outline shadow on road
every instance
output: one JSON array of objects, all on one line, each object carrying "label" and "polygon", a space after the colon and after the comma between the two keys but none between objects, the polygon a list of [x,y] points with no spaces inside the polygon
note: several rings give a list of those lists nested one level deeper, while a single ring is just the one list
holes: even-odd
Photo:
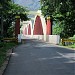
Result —
[{"label": "shadow on road", "polygon": [[25,44],[23,44],[19,46],[15,49],[14,48],[14,53],[12,53],[12,56],[9,64],[7,68],[7,70],[6,70],[4,75],[73,75],[75,74],[74,69],[75,71],[75,63],[74,50],[69,50],[64,48],[58,47],[54,45],[40,41],[36,40],[26,40]]}]

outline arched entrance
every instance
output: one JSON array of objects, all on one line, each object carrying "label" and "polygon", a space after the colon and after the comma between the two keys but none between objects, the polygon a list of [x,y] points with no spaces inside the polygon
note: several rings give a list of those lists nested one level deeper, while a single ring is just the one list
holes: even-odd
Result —
[{"label": "arched entrance", "polygon": [[29,23],[28,30],[28,35],[31,35],[31,27]]},{"label": "arched entrance", "polygon": [[43,31],[42,24],[40,17],[41,16],[37,16],[35,22],[34,28],[33,35],[43,35]]}]

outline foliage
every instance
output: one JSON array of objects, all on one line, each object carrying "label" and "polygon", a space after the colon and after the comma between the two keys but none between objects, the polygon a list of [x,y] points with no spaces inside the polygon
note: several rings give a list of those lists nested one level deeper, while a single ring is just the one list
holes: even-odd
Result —
[{"label": "foliage", "polygon": [[74,40],[75,40],[75,34],[74,36],[69,38],[69,39]]},{"label": "foliage", "polygon": [[7,37],[8,37],[9,34],[7,32],[11,26],[13,21],[14,23],[15,21],[15,16],[18,15],[19,15],[22,21],[24,20],[28,20],[27,13],[28,11],[26,7],[23,7],[17,4],[14,4],[10,1],[12,0],[0,0],[0,11],[1,9],[0,14],[0,35],[2,31],[3,31],[3,32],[2,36]]},{"label": "foliage", "polygon": [[14,36],[15,30],[15,25],[11,25],[8,29],[7,31],[8,37],[14,37],[15,35]]},{"label": "foliage", "polygon": [[[27,9],[26,7],[24,7],[17,4],[13,4],[10,2],[9,4],[10,4],[10,11],[8,13],[9,15],[12,15],[13,18],[14,16],[19,15],[22,20],[27,20],[29,18],[27,17],[27,12],[29,11]],[[24,17],[23,17],[24,16]],[[23,19],[24,18],[24,19]]]},{"label": "foliage", "polygon": [[[19,18],[23,21],[24,20],[28,20],[27,13],[28,12],[27,8],[20,6],[17,4],[12,4],[10,1],[11,9],[8,13],[9,20],[7,21],[9,21],[9,25],[11,26],[8,27],[7,34],[9,38],[9,34],[11,38],[12,37],[15,30],[14,27],[15,29],[15,22],[13,26],[12,23],[13,22],[15,21],[15,16],[17,15],[21,17]],[[11,15],[11,16],[10,17],[10,15]],[[11,20],[10,21],[10,19],[11,19]]]},{"label": "foliage", "polygon": [[66,46],[66,47],[73,48],[75,49],[75,44],[70,45]]},{"label": "foliage", "polygon": [[9,2],[12,0],[0,0],[0,11],[1,9],[0,14],[3,15],[1,14],[6,14],[10,8],[9,9],[10,5]]},{"label": "foliage", "polygon": [[[57,22],[59,20],[62,23],[63,22],[64,24],[61,25],[65,25],[63,26],[63,31],[59,34],[62,35],[62,37],[66,37],[67,38],[67,37],[72,37],[75,34],[75,4],[74,4],[75,3],[75,0],[41,0],[41,9],[42,9],[42,12],[46,18],[46,16],[50,16],[53,17],[53,21],[56,21]],[[55,27],[55,30],[57,26]],[[57,24],[56,25],[57,25]],[[59,27],[60,28],[60,27]]]},{"label": "foliage", "polygon": [[13,47],[13,46],[17,46],[16,45],[15,43],[0,43],[0,68],[3,62],[4,62],[6,57],[6,53],[8,50],[9,49]]},{"label": "foliage", "polygon": [[60,35],[63,30],[63,26],[61,22],[57,22],[55,21],[53,25],[53,31],[52,31],[54,35]]}]

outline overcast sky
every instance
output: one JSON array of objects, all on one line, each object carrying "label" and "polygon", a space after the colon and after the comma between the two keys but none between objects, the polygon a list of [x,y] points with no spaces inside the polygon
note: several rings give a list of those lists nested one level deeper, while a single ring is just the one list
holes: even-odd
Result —
[{"label": "overcast sky", "polygon": [[31,10],[38,10],[40,7],[40,2],[39,1],[41,0],[14,0],[14,2],[23,6],[25,6],[29,8]]}]

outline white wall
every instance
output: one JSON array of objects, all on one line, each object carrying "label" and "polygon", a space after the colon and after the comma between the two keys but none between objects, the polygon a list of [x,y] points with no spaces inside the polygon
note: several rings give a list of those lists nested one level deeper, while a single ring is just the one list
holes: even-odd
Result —
[{"label": "white wall", "polygon": [[[60,36],[58,35],[45,35],[47,36],[41,35],[27,35],[19,34],[18,37],[18,42],[21,42],[21,39],[35,39],[42,40],[48,42],[52,44],[59,44],[60,42]],[[44,40],[45,37],[46,40]]]},{"label": "white wall", "polygon": [[55,44],[59,44],[60,42],[60,36],[58,35],[47,35],[47,39],[48,37],[47,41],[50,43]]}]

